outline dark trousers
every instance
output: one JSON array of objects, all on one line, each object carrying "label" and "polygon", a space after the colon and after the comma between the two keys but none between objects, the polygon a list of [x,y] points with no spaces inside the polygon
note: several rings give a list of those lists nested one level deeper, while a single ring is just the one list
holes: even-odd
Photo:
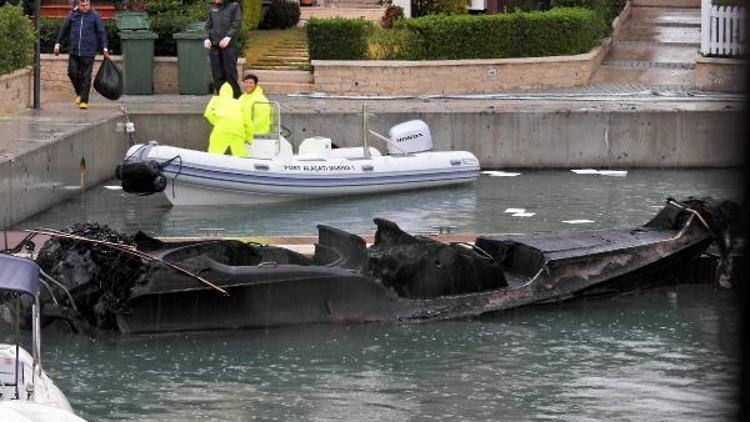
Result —
[{"label": "dark trousers", "polygon": [[88,102],[91,83],[91,77],[94,61],[94,57],[85,57],[74,55],[69,55],[68,70],[68,74],[77,96],[80,96],[82,102]]},{"label": "dark trousers", "polygon": [[210,61],[215,93],[217,94],[224,83],[229,83],[233,90],[234,98],[239,98],[241,94],[241,90],[238,83],[237,72],[236,68],[237,62],[237,56],[233,45],[230,45],[223,49],[212,46],[210,50]]}]

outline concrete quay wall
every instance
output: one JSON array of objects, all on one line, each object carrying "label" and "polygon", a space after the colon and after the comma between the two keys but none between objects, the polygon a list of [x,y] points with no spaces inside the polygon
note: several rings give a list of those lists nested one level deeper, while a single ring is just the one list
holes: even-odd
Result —
[{"label": "concrete quay wall", "polygon": [[[429,125],[435,147],[439,150],[467,150],[473,152],[484,168],[561,168],[584,167],[640,168],[679,167],[732,167],[742,165],[744,154],[741,140],[745,138],[744,126],[740,123],[744,111],[683,111],[596,112],[461,112],[379,113],[369,120],[369,128],[387,136],[390,126],[412,119],[422,119]],[[339,146],[360,146],[362,141],[360,114],[350,112],[309,113],[284,113],[283,125],[291,130],[290,140],[296,148],[304,138],[316,135],[330,137]],[[198,115],[192,114],[143,114],[134,116],[139,140],[155,140],[197,149],[206,148],[209,128]],[[367,142],[385,151],[383,143],[371,136]]]},{"label": "concrete quay wall", "polygon": [[[745,137],[740,121],[744,111],[682,111],[598,112],[411,112],[380,112],[370,120],[370,128],[385,135],[394,124],[417,118],[425,120],[431,128],[435,148],[441,150],[468,150],[477,155],[484,169],[601,167],[630,169],[641,167],[731,167],[742,165],[742,141]],[[125,119],[115,111],[88,125],[57,134],[51,139],[32,141],[26,140],[6,141],[0,160],[0,223],[7,228],[72,197],[81,195],[81,162],[85,161],[84,186],[91,187],[111,179],[128,146],[126,135],[117,131],[117,125]],[[210,130],[199,111],[163,112],[139,112],[131,109],[130,117],[136,124],[136,141],[141,142],[153,139],[168,144],[204,150]],[[293,132],[290,138],[295,147],[307,136],[320,135],[330,137],[340,146],[361,146],[361,115],[352,111],[330,112],[285,112],[283,124]],[[370,144],[384,150],[386,146],[370,136]]]},{"label": "concrete quay wall", "polygon": [[[127,145],[122,135],[115,132],[118,117],[114,115],[105,121],[73,131],[58,134],[53,139],[42,141],[31,141],[39,144],[14,155],[4,155],[0,163],[0,221],[3,227],[9,227],[76,195],[81,195],[82,162],[86,162],[82,181],[86,187],[92,187],[112,178],[115,166],[122,158],[125,153]],[[29,140],[18,140],[17,143],[27,144]]]}]

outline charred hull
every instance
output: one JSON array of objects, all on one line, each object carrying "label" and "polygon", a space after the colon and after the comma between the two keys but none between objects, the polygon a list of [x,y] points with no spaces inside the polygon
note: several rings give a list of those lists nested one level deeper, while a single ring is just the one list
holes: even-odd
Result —
[{"label": "charred hull", "polygon": [[665,282],[665,276],[684,266],[702,253],[713,239],[710,212],[693,203],[670,202],[651,222],[633,229],[588,231],[512,236],[479,236],[474,245],[442,244],[428,238],[409,235],[390,222],[376,219],[378,227],[374,244],[368,248],[360,237],[326,226],[319,226],[320,235],[315,254],[311,259],[280,248],[223,241],[165,244],[154,240],[144,243],[146,251],[201,275],[229,294],[224,295],[212,287],[156,263],[142,276],[117,316],[118,328],[127,333],[228,329],[314,323],[351,323],[432,320],[472,317],[531,304],[553,302],[656,286]]}]

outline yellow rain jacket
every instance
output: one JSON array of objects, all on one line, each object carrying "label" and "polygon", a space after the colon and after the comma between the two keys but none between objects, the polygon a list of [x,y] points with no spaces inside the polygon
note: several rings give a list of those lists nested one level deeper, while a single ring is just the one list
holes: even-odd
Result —
[{"label": "yellow rain jacket", "polygon": [[[272,111],[267,98],[264,94],[263,89],[257,84],[255,88],[252,92],[242,94],[239,99],[246,114],[250,116],[254,134],[266,134],[271,130],[272,115]],[[257,102],[258,104],[254,106]]]},{"label": "yellow rain jacket", "polygon": [[208,153],[224,154],[228,147],[234,157],[247,157],[245,142],[252,140],[253,136],[249,113],[246,113],[239,100],[233,98],[233,89],[227,82],[221,86],[218,97],[213,95],[204,112],[204,116],[214,127],[210,135],[208,149]]}]

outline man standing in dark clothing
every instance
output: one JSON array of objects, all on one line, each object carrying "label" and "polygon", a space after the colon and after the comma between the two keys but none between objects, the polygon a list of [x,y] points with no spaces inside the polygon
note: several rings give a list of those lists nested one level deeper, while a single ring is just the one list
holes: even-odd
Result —
[{"label": "man standing in dark clothing", "polygon": [[109,57],[105,27],[100,17],[91,7],[90,0],[79,0],[79,4],[67,16],[57,36],[53,52],[55,56],[59,54],[61,42],[67,38],[69,42],[69,49],[68,75],[74,88],[76,95],[75,103],[84,111],[88,106],[92,71],[96,53],[101,48],[105,58]]},{"label": "man standing in dark clothing", "polygon": [[225,0],[213,0],[213,4],[210,8],[205,28],[208,32],[208,38],[204,42],[205,48],[209,49],[210,60],[215,92],[226,82],[232,87],[234,98],[239,98],[241,94],[237,76],[237,56],[235,39],[241,29],[241,12],[239,4],[235,2],[225,3]]}]

